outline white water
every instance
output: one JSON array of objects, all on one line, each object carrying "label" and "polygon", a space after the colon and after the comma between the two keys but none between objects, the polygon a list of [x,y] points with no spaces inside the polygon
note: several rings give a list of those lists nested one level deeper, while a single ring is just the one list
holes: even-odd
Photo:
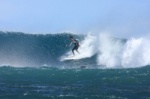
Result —
[{"label": "white water", "polygon": [[[75,59],[79,59],[91,57],[97,53],[98,55],[97,59],[97,63],[100,67],[102,65],[106,67],[107,68],[114,68],[118,67],[129,68],[140,67],[145,66],[150,64],[150,40],[149,40],[145,38],[131,38],[124,42],[120,39],[115,39],[107,35],[103,34],[102,34],[98,36],[87,35],[87,36],[81,43],[81,45],[79,49],[80,54],[76,53],[74,54],[76,54],[74,58]],[[70,51],[60,58],[63,58],[61,59],[71,57],[71,51]],[[68,55],[69,53],[69,57]]]},{"label": "white water", "polygon": [[132,38],[128,39],[126,43],[124,43],[120,40],[116,41],[112,40],[109,36],[105,35],[100,35],[99,38],[99,52],[100,52],[98,56],[97,61],[98,65],[105,65],[107,67],[115,67],[120,66],[126,68],[140,67],[142,66],[149,65],[150,63],[150,40],[149,40],[145,38]]},{"label": "white water", "polygon": [[120,40],[117,41],[115,40],[111,37],[105,34],[101,34],[100,36],[99,34],[99,44],[98,48],[99,50],[99,54],[97,60],[98,65],[104,65],[108,67],[120,66],[121,62],[120,59],[121,61],[121,56],[123,48],[123,42]]},{"label": "white water", "polygon": [[128,67],[132,66],[133,67],[142,66],[149,65],[150,63],[150,55],[149,57],[150,53],[150,40],[148,40],[145,38],[140,38],[138,39],[132,38],[129,40],[128,41],[125,46],[125,48],[123,52],[122,59],[122,66],[124,67]]}]

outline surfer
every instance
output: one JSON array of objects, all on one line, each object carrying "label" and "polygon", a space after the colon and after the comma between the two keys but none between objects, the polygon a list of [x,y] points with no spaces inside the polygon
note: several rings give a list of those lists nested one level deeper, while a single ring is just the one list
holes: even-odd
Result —
[{"label": "surfer", "polygon": [[[72,50],[73,55],[75,55],[74,52],[75,49],[79,54],[78,47],[79,49],[79,44],[78,40],[75,39],[71,36],[69,37],[71,42],[70,42],[69,46],[71,46],[73,42],[74,46]],[[68,46],[67,44],[66,46]]]}]

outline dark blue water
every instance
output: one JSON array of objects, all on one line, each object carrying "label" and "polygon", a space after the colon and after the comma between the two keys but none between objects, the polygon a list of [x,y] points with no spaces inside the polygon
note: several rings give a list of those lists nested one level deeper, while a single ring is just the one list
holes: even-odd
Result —
[{"label": "dark blue water", "polygon": [[63,69],[48,67],[33,68],[29,67],[23,68],[5,67],[1,67],[0,70],[0,98],[3,99],[47,99],[51,98],[58,99],[149,99],[150,97],[150,67],[146,65],[146,67],[139,68],[125,69]]}]

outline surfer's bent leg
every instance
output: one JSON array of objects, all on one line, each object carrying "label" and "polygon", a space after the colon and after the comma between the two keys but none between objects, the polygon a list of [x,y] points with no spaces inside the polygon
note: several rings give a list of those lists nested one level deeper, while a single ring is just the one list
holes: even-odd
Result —
[{"label": "surfer's bent leg", "polygon": [[77,45],[76,44],[72,50],[73,55],[75,55],[74,52],[75,49],[79,54],[78,47],[80,46]]},{"label": "surfer's bent leg", "polygon": [[76,46],[74,46],[72,50],[73,56],[74,54],[75,56],[74,51],[76,48]]},{"label": "surfer's bent leg", "polygon": [[80,54],[77,48],[76,51]]},{"label": "surfer's bent leg", "polygon": [[80,54],[78,50],[79,46],[80,45],[76,45],[76,49],[75,50]]}]

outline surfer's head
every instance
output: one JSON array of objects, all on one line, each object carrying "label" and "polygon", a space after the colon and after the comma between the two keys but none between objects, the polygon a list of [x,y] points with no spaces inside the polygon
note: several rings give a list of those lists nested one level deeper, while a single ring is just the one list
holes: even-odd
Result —
[{"label": "surfer's head", "polygon": [[73,40],[73,36],[68,37],[71,39],[69,40]]},{"label": "surfer's head", "polygon": [[73,36],[68,37],[71,39],[73,39]]}]

